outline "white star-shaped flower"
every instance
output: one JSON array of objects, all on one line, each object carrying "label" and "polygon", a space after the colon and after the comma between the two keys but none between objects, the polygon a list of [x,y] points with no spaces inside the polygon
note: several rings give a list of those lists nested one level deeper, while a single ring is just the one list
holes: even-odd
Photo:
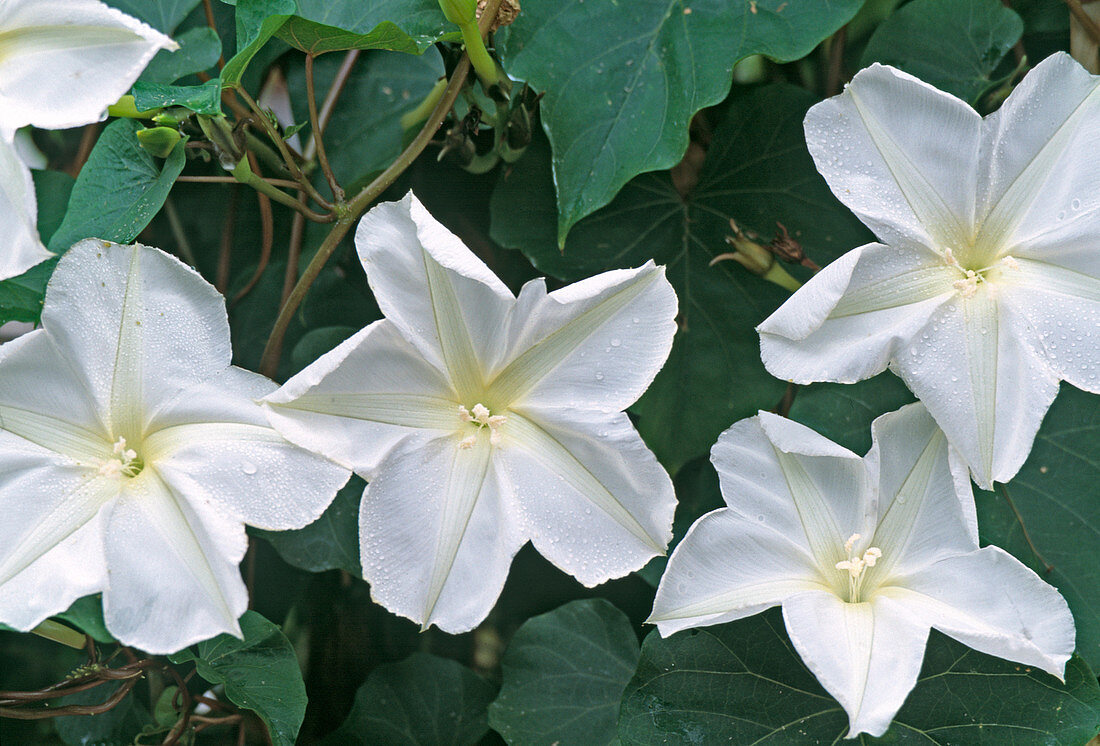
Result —
[{"label": "white star-shaped flower", "polygon": [[727,507],[706,514],[696,522],[674,552],[659,586],[651,620],[665,637],[679,630],[736,620],[780,604],[790,640],[807,666],[850,716],[849,739],[863,732],[876,736],[883,734],[917,680],[930,627],[982,652],[1040,668],[1060,678],[1074,648],[1075,632],[1069,608],[1057,591],[1001,548],[978,546],[974,504],[966,468],[922,405],[918,402],[874,421],[872,450],[863,459],[798,423],[767,413],[735,423],[717,442],[711,453]]},{"label": "white star-shaped flower", "polygon": [[528,539],[554,564],[590,586],[638,569],[668,545],[675,502],[671,481],[622,411],[642,394],[666,359],[675,329],[676,297],[661,268],[652,265],[608,272],[548,293],[543,279],[526,283],[517,297],[452,234],[432,218],[411,193],[403,201],[378,205],[361,220],[355,242],[384,319],[373,323],[312,364],[267,398],[272,425],[294,442],[328,456],[370,479],[360,507],[361,561],[375,600],[399,615],[455,633],[473,628],[489,613],[503,586],[512,557]]},{"label": "white star-shaped flower", "polygon": [[50,129],[64,129],[105,119],[107,107],[123,96],[159,49],[175,49],[179,46],[164,34],[97,0],[0,0],[0,225],[4,230],[6,248],[0,252],[0,280],[17,275],[51,256],[39,239],[36,227],[37,207],[30,173],[17,154],[13,141],[17,129],[27,125]]},{"label": "white star-shaped flower", "polygon": [[230,366],[230,334],[222,297],[194,271],[159,250],[89,239],[76,244],[60,261],[48,285],[40,328],[0,347],[0,554],[0,622],[26,631],[83,595],[102,592],[106,627],[121,641],[153,653],[169,653],[224,632],[241,636],[237,618],[247,609],[247,593],[237,567],[247,547],[244,523],[272,530],[299,528],[318,518],[348,476],[347,471],[286,441],[269,426],[257,400],[277,387],[264,377]]},{"label": "white star-shaped flower", "polygon": [[890,367],[926,405],[983,488],[1011,479],[1025,461],[1041,421],[1063,381],[1100,394],[1100,160],[1100,77],[1090,75],[1067,55],[1056,54],[1030,71],[997,112],[983,119],[964,102],[891,67],[875,65],[858,73],[843,94],[812,107],[804,124],[810,151],[832,190],[883,241],[854,249],[824,269],[759,326],[763,362],[773,375],[800,383],[819,381],[856,382]]}]

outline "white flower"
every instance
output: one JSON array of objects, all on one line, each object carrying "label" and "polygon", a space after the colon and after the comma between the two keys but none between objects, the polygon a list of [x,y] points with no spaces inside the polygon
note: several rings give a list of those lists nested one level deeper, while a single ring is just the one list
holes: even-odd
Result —
[{"label": "white flower", "polygon": [[269,427],[256,400],[277,387],[262,376],[232,367],[228,325],[222,297],[195,272],[159,250],[87,240],[77,243],[60,261],[47,288],[41,328],[0,347],[0,616],[0,621],[25,631],[88,593],[102,592],[106,626],[118,640],[154,653],[168,653],[223,632],[241,635],[237,619],[247,608],[247,593],[237,568],[248,546],[243,523],[276,530],[300,527],[319,517],[349,472],[287,442]]},{"label": "white flower", "polygon": [[13,142],[17,128],[29,125],[50,129],[62,129],[91,123],[106,118],[106,109],[128,90],[158,50],[179,48],[174,41],[154,29],[121,12],[95,0],[0,0],[0,227],[4,229],[5,247],[0,254],[0,279],[12,277],[51,256],[39,239],[36,228],[37,207],[29,170],[20,159]]},{"label": "white flower", "polygon": [[526,283],[517,297],[452,234],[431,217],[411,193],[402,201],[376,206],[358,225],[356,244],[378,304],[387,318],[369,325],[266,397],[272,424],[290,440],[328,456],[371,479],[360,507],[361,560],[375,600],[399,615],[452,632],[470,630],[485,618],[499,595],[513,555],[528,539],[554,564],[590,586],[639,568],[668,545],[675,502],[671,481],[622,411],[643,393],[667,357],[675,329],[676,297],[661,268],[652,265],[604,273],[548,294],[543,279]]},{"label": "white flower", "polygon": [[979,651],[1043,669],[1060,678],[1074,647],[1074,625],[1069,609],[1057,591],[1007,553],[996,547],[978,548],[975,512],[967,470],[919,402],[874,421],[872,450],[862,459],[798,423],[766,413],[738,422],[721,436],[711,453],[727,506],[700,517],[674,552],[659,586],[651,619],[665,636],[684,629],[736,620],[781,604],[788,635],[803,661],[850,716],[849,736],[883,734],[917,680],[930,626]]},{"label": "white flower", "polygon": [[923,402],[968,463],[975,479],[983,488],[1012,479],[1027,457],[1041,420],[1063,381],[1100,394],[1100,160],[1100,81],[1063,53],[1042,62],[1025,77],[998,111],[983,120],[969,105],[893,68],[875,65],[858,73],[844,93],[811,108],[805,122],[807,142],[818,167],[835,194],[869,226],[883,243],[872,243],[847,253],[811,280],[759,327],[763,361],[773,375],[801,383],[816,381],[855,382],[891,367]]}]

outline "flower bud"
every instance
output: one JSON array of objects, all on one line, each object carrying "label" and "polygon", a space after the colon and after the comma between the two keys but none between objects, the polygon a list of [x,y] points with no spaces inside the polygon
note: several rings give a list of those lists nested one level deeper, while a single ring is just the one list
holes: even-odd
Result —
[{"label": "flower bud", "polygon": [[165,158],[172,152],[181,139],[181,135],[175,128],[159,126],[140,130],[135,134],[142,148],[156,157]]},{"label": "flower bud", "polygon": [[477,0],[439,0],[439,4],[444,14],[449,21],[459,26],[463,26],[472,22],[476,21],[476,12]]},{"label": "flower bud", "polygon": [[732,218],[729,222],[734,235],[726,237],[726,242],[735,248],[734,252],[723,253],[714,257],[709,264],[712,266],[720,261],[732,259],[742,265],[749,271],[792,292],[801,287],[801,283],[793,277],[776,261],[775,256],[770,250],[750,239],[740,228]]}]

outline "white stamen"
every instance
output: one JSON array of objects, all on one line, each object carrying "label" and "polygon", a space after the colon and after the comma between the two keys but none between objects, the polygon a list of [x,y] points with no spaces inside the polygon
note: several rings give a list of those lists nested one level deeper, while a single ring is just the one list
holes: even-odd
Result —
[{"label": "white stamen", "polygon": [[[489,409],[481,403],[476,403],[470,411],[465,406],[459,405],[459,417],[464,422],[476,423],[478,430],[487,426],[490,430],[490,445],[498,445],[502,439],[501,431],[507,419],[506,415],[492,415]],[[459,444],[461,448],[471,448],[475,441],[474,437],[470,436]]]},{"label": "white stamen", "polygon": [[1006,256],[1001,260],[1004,265],[1013,270],[1019,270],[1019,264],[1015,258],[1011,256]]},{"label": "white stamen", "polygon": [[953,283],[953,287],[958,290],[964,298],[971,298],[976,294],[978,286],[985,278],[971,270],[966,270],[966,278],[958,280]]},{"label": "white stamen", "polygon": [[461,420],[465,422],[470,422],[474,421],[474,418],[466,407],[462,405],[458,405],[458,413]]},{"label": "white stamen", "polygon": [[137,452],[133,449],[127,448],[126,439],[120,436],[112,447],[113,458],[105,459],[98,468],[98,472],[102,475],[110,477],[124,475],[130,477],[136,476],[142,470],[142,465],[138,458]]},{"label": "white stamen", "polygon": [[487,424],[490,416],[490,410],[481,403],[476,403],[473,408],[472,411],[474,421],[484,424]]},{"label": "white stamen", "polygon": [[471,435],[459,442],[458,446],[460,449],[467,450],[472,448],[476,443],[476,436]]},{"label": "white stamen", "polygon": [[858,542],[861,537],[860,533],[854,533],[847,539],[844,545],[846,553],[850,555],[853,547],[856,542]]},{"label": "white stamen", "polygon": [[949,266],[958,266],[958,261],[955,257],[952,250],[948,247],[944,252],[944,258],[946,262]]},{"label": "white stamen", "polygon": [[861,539],[861,535],[857,533],[851,535],[846,541],[844,545],[845,550],[848,555],[848,559],[840,561],[835,564],[835,569],[848,572],[849,578],[849,587],[848,602],[853,603],[859,603],[861,587],[865,576],[864,572],[866,568],[873,567],[882,556],[882,550],[876,547],[870,547],[866,549],[861,557],[853,556],[853,550],[857,542]]}]

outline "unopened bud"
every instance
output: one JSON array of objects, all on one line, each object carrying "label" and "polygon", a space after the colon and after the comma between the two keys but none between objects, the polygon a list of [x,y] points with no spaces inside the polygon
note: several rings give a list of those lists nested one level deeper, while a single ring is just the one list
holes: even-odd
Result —
[{"label": "unopened bud", "polygon": [[748,237],[740,228],[732,218],[729,222],[734,235],[726,237],[726,242],[735,248],[735,251],[720,254],[714,257],[709,264],[711,266],[725,260],[734,260],[751,272],[792,292],[801,287],[801,283],[794,278],[779,264],[775,260],[775,255],[768,249]]},{"label": "unopened bud", "polygon": [[156,157],[165,158],[172,152],[181,139],[180,133],[175,128],[159,126],[140,130],[135,134],[142,148]]},{"label": "unopened bud", "polygon": [[108,115],[121,118],[142,119],[148,119],[159,113],[161,109],[153,109],[140,111],[136,108],[134,95],[124,95],[115,103],[108,107]]},{"label": "unopened bud", "polygon": [[477,0],[439,0],[439,4],[444,14],[449,21],[459,26],[463,26],[476,21],[476,16]]}]

